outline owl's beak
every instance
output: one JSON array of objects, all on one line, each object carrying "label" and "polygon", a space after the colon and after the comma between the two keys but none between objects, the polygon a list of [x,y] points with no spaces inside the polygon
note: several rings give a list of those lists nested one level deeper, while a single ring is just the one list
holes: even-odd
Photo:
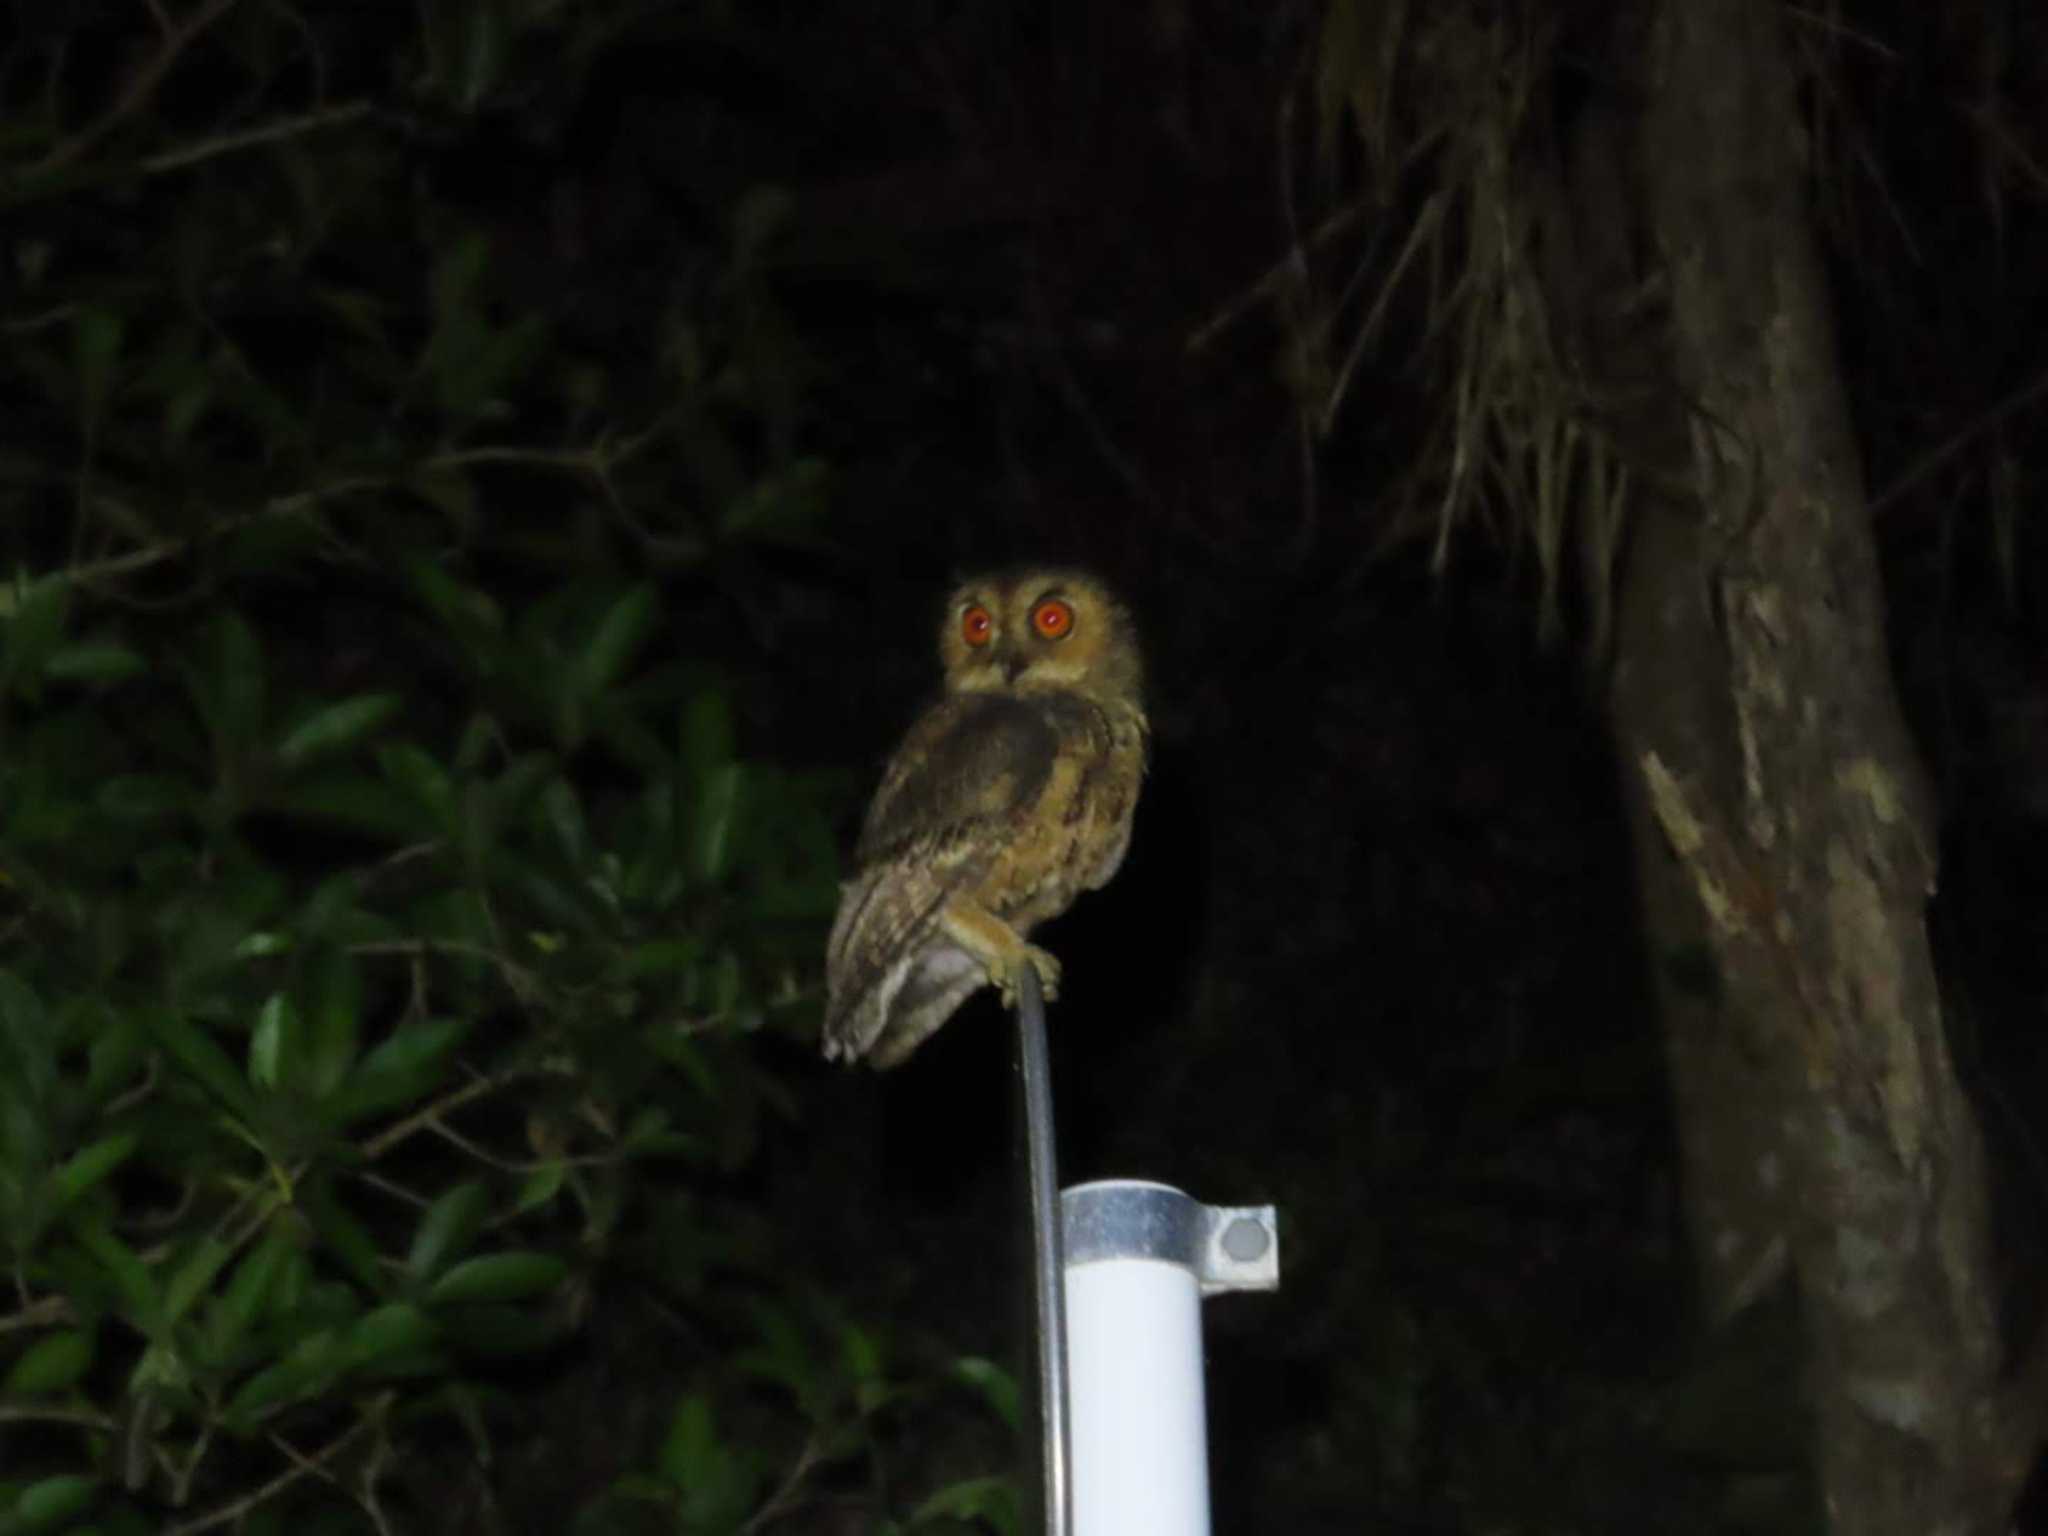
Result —
[{"label": "owl's beak", "polygon": [[997,665],[1006,683],[1015,684],[1025,665],[1025,658],[1014,652],[1008,652],[999,657]]}]

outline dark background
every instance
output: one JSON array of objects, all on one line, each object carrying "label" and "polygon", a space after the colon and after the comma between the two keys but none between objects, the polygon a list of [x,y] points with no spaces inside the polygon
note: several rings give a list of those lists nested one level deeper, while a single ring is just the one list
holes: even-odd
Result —
[{"label": "dark background", "polygon": [[[1345,283],[1384,270],[1432,191],[1428,168],[1368,191],[1358,149],[1316,122],[1317,64],[1335,15],[1311,4],[966,4],[644,7],[581,31],[485,6],[296,6],[309,44],[253,64],[230,28],[193,44],[128,133],[137,153],[214,129],[225,100],[372,102],[342,133],[372,141],[380,193],[337,211],[297,277],[375,285],[432,265],[457,230],[488,234],[490,314],[545,319],[549,366],[592,360],[659,399],[646,328],[689,292],[781,392],[730,429],[747,462],[822,464],[821,510],[797,538],[746,540],[693,529],[717,455],[660,461],[601,497],[584,484],[483,468],[470,571],[513,608],[563,561],[653,575],[670,616],[661,644],[715,655],[744,679],[743,730],[777,762],[839,773],[842,837],[897,734],[935,683],[936,602],[955,576],[1011,561],[1085,562],[1121,588],[1147,632],[1156,756],[1124,873],[1047,931],[1068,979],[1052,1020],[1065,1178],[1153,1177],[1217,1203],[1275,1202],[1282,1212],[1283,1289],[1209,1307],[1212,1459],[1220,1531],[1792,1528],[1779,1503],[1802,1453],[1790,1302],[1776,1297],[1716,1335],[1693,1312],[1657,1026],[1649,1008],[1590,597],[1567,576],[1547,618],[1545,560],[1510,517],[1460,527],[1441,560],[1404,487],[1438,411],[1431,300],[1418,279],[1399,290],[1327,432],[1303,427],[1303,334],[1358,325]],[[1942,887],[1930,910],[1956,1055],[1996,1163],[2011,1317],[2032,1326],[2048,1175],[2035,1127],[2048,1101],[2042,877],[2048,783],[2039,386],[2048,316],[2048,35],[2032,7],[1871,5],[1785,12],[1817,143],[1814,200],[1884,561],[1897,680],[1941,797]],[[998,1356],[1010,1350],[1011,1135],[1005,1023],[986,997],[887,1078],[830,1070],[795,1036],[760,1043],[802,1112],[770,1137],[745,1189],[800,1263],[860,1308]],[[548,1530],[617,1432],[619,1404],[667,1385],[625,1304],[592,1311],[585,1344],[532,1382],[535,1445],[505,1502]],[[19,281],[36,220],[99,274],[174,271],[185,181],[169,176],[22,202],[10,260]],[[65,16],[17,3],[5,91],[52,91],[88,122],[149,47],[133,7],[109,2]],[[209,303],[284,395],[318,396],[332,333],[255,257],[211,282]],[[304,582],[249,582],[242,600],[294,625],[329,678],[401,668],[373,601]],[[1545,164],[1595,77],[1571,13],[1502,6],[1470,15],[1539,38],[1517,152]],[[76,546],[66,490],[16,489],[12,557],[30,563]],[[310,194],[258,151],[194,171],[254,208]],[[548,396],[490,424],[491,442],[576,438],[574,409]],[[747,219],[765,229],[739,284],[718,285]],[[489,44],[484,84],[466,99],[446,72]],[[1306,244],[1299,286],[1263,281],[1337,215],[1337,233]],[[21,393],[10,439],[58,432]],[[293,466],[255,451],[245,467],[274,492]]]}]

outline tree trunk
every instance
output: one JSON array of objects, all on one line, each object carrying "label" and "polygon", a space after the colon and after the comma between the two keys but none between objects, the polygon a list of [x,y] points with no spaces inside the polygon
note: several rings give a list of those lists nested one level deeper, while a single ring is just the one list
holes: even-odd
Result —
[{"label": "tree trunk", "polygon": [[[1889,676],[1879,578],[1807,203],[1801,124],[1776,9],[1762,0],[1659,0],[1643,40],[1631,198],[1668,301],[1661,459],[1681,470],[1684,492],[1643,506],[1624,577],[1613,706],[1624,763],[1682,871],[1711,963],[1691,972],[1714,983],[1666,1021],[1701,1266],[1717,1310],[1739,1305],[1779,1243],[1798,1282],[1818,1480],[1832,1530],[1866,1533],[2000,1533],[2034,1441],[1998,1394],[1999,1352],[1990,1301],[1988,1211],[1978,1135],[1946,1047],[1922,909],[1934,881],[1933,818]],[[1654,862],[1645,859],[1646,894],[1669,909],[1679,900]]]}]

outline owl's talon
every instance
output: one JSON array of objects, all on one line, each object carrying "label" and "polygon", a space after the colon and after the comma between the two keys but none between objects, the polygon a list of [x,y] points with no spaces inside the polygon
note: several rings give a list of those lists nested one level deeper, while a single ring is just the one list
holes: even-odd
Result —
[{"label": "owl's talon", "polygon": [[1057,958],[1047,951],[1034,945],[1020,945],[1014,954],[995,962],[990,968],[990,978],[998,988],[1001,1002],[1006,1009],[1016,1009],[1019,999],[1020,969],[1027,964],[1037,975],[1043,1000],[1052,1001],[1058,997],[1062,967]]}]

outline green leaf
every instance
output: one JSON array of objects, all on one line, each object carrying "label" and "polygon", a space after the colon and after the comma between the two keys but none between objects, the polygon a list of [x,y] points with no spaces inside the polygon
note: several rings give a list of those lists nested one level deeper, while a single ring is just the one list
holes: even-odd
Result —
[{"label": "green leaf", "polygon": [[453,1188],[434,1201],[420,1219],[408,1258],[408,1266],[415,1280],[424,1282],[438,1275],[448,1261],[460,1255],[474,1239],[489,1211],[489,1196],[482,1182],[470,1180]]},{"label": "green leaf", "polygon": [[726,1454],[717,1432],[711,1402],[705,1394],[691,1393],[682,1398],[672,1419],[658,1457],[658,1466],[668,1482],[680,1489],[702,1488],[716,1481]]},{"label": "green leaf", "polygon": [[1010,1429],[1018,1428],[1021,1416],[1020,1393],[1014,1376],[996,1363],[981,1357],[962,1357],[953,1362],[952,1375],[978,1392]]},{"label": "green leaf", "polygon": [[372,1370],[397,1364],[406,1357],[415,1356],[432,1348],[439,1338],[439,1327],[414,1304],[397,1301],[376,1309],[362,1316],[348,1332],[346,1344],[350,1365],[356,1369]]},{"label": "green leaf", "polygon": [[79,1475],[60,1475],[44,1479],[29,1486],[15,1502],[11,1515],[11,1530],[25,1533],[50,1530],[75,1517],[93,1502],[100,1484],[94,1479]]},{"label": "green leaf", "polygon": [[274,1092],[284,1084],[286,1073],[298,1064],[302,1032],[296,1010],[285,993],[274,993],[262,1004],[248,1049],[247,1074],[250,1082],[260,1089]]},{"label": "green leaf", "polygon": [[485,102],[503,69],[507,46],[507,19],[498,3],[472,3],[446,8],[462,19],[461,42],[444,63],[447,81],[462,112],[474,112]]},{"label": "green leaf", "polygon": [[45,1396],[64,1391],[80,1379],[90,1366],[94,1353],[94,1333],[83,1330],[71,1330],[58,1333],[37,1342],[18,1359],[0,1384],[0,1395],[15,1397]]},{"label": "green leaf", "polygon": [[743,763],[728,762],[712,770],[702,782],[693,823],[693,867],[698,878],[709,885],[721,882],[729,871],[745,781]]},{"label": "green leaf", "polygon": [[358,695],[316,711],[286,734],[276,750],[281,764],[293,768],[314,757],[344,749],[357,743],[398,711],[402,701],[397,693],[380,692]]},{"label": "green leaf", "polygon": [[247,1426],[266,1408],[312,1394],[325,1387],[347,1366],[347,1351],[338,1329],[326,1328],[302,1338],[284,1359],[250,1377],[230,1400],[225,1413],[230,1420]]},{"label": "green leaf", "polygon": [[463,647],[476,673],[489,676],[503,647],[504,616],[498,604],[487,593],[454,581],[437,562],[422,559],[408,563],[406,570],[411,585]]},{"label": "green leaf", "polygon": [[131,1320],[146,1332],[153,1332],[158,1322],[159,1298],[154,1279],[140,1258],[102,1221],[73,1218],[72,1232],[81,1249],[95,1261],[102,1275],[112,1283],[112,1288]]},{"label": "green leaf", "polygon": [[213,1344],[224,1355],[230,1353],[253,1326],[277,1283],[288,1257],[297,1251],[290,1223],[297,1218],[275,1217],[262,1239],[242,1260],[216,1305],[213,1326]]},{"label": "green leaf", "polygon": [[226,1244],[210,1236],[202,1236],[185,1259],[171,1276],[164,1290],[162,1321],[167,1326],[175,1324],[208,1289],[233,1255],[233,1250]]},{"label": "green leaf", "polygon": [[545,1313],[509,1305],[480,1303],[452,1307],[438,1316],[447,1339],[464,1353],[505,1360],[533,1354],[551,1347],[562,1339],[565,1327],[560,1320]]},{"label": "green leaf", "polygon": [[865,1384],[884,1380],[884,1368],[881,1344],[874,1333],[849,1322],[840,1331],[841,1351],[848,1373],[856,1383]]},{"label": "green leaf", "polygon": [[55,1084],[57,1039],[48,1015],[36,993],[12,973],[0,969],[0,1092],[9,1092],[29,1102],[41,1101]]},{"label": "green leaf", "polygon": [[289,787],[276,797],[277,807],[304,820],[330,823],[395,843],[443,834],[446,828],[437,809],[423,805],[404,787],[362,775],[329,776]]},{"label": "green leaf", "polygon": [[635,946],[625,957],[625,974],[633,978],[669,977],[686,975],[703,961],[704,941],[696,935],[684,935],[673,938],[656,939]]},{"label": "green leaf", "polygon": [[749,1373],[785,1386],[812,1422],[825,1423],[834,1412],[834,1385],[829,1362],[815,1357],[795,1323],[783,1309],[757,1297],[749,1307],[761,1344],[740,1354],[738,1364]]},{"label": "green leaf", "polygon": [[166,402],[162,420],[162,436],[165,447],[174,453],[182,447],[215,399],[216,391],[214,380],[198,372],[178,388]]},{"label": "green leaf", "polygon": [[514,822],[556,773],[559,761],[548,753],[524,753],[511,763],[496,780],[486,784],[479,781],[468,785],[464,797],[465,824],[463,848],[466,855],[481,864],[505,828]]},{"label": "green leaf", "polygon": [[566,1178],[566,1165],[560,1161],[551,1161],[533,1170],[524,1180],[515,1201],[515,1210],[522,1212],[544,1206],[551,1202],[559,1192]]},{"label": "green leaf", "polygon": [[378,753],[379,766],[387,778],[410,794],[415,801],[430,812],[439,827],[452,831],[454,822],[454,790],[449,778],[436,761],[422,749],[410,742],[385,746]]},{"label": "green leaf", "polygon": [[138,773],[117,775],[100,784],[95,795],[95,804],[101,813],[114,820],[139,822],[160,820],[186,812],[198,798],[194,788],[185,780],[166,775]]},{"label": "green leaf", "polygon": [[79,390],[80,417],[89,430],[100,417],[110,392],[123,342],[124,322],[120,313],[92,305],[78,312],[73,330],[73,363]]},{"label": "green leaf", "polygon": [[94,1106],[104,1105],[108,1099],[132,1086],[142,1069],[146,1041],[138,1020],[130,1012],[108,1009],[99,1015],[91,1030],[88,1079],[85,1090],[85,1101]]},{"label": "green leaf", "polygon": [[367,1229],[336,1198],[327,1180],[318,1179],[301,1186],[298,1205],[333,1258],[338,1261],[366,1293],[380,1297],[390,1289],[390,1279],[379,1248]]},{"label": "green leaf", "polygon": [[595,698],[612,685],[643,646],[653,628],[656,612],[656,591],[651,585],[643,583],[632,588],[609,607],[584,651],[578,669],[581,690],[586,698]]},{"label": "green leaf", "polygon": [[527,1251],[515,1251],[481,1256],[458,1263],[439,1278],[428,1290],[427,1300],[434,1305],[515,1300],[551,1291],[565,1278],[569,1270],[563,1260],[552,1254]]},{"label": "green leaf", "polygon": [[1018,1532],[1021,1516],[1016,1484],[1008,1478],[988,1477],[958,1482],[936,1492],[911,1515],[910,1524],[914,1527],[942,1520],[986,1521],[1006,1536]]},{"label": "green leaf", "polygon": [[707,688],[694,695],[687,706],[682,731],[682,758],[689,772],[700,782],[713,770],[731,762],[735,756],[735,734],[730,700],[722,688]]},{"label": "green leaf", "polygon": [[0,673],[9,685],[39,676],[62,638],[71,602],[71,583],[60,575],[20,582],[0,595],[7,598],[4,645],[0,645]]},{"label": "green leaf", "polygon": [[558,777],[547,784],[541,796],[541,809],[559,852],[572,868],[581,868],[587,857],[588,840],[585,821],[575,789],[565,779]]},{"label": "green leaf", "polygon": [[443,325],[448,324],[452,316],[473,310],[475,293],[490,262],[490,241],[486,234],[472,229],[451,240],[446,251],[436,263],[431,280],[432,302],[437,316]]},{"label": "green leaf", "polygon": [[326,949],[312,963],[307,981],[308,1021],[305,1071],[309,1090],[318,1098],[327,1098],[341,1086],[355,1062],[360,1043],[361,971],[354,957],[341,949]]},{"label": "green leaf", "polygon": [[239,757],[255,748],[259,735],[266,685],[263,651],[254,631],[241,615],[231,610],[220,613],[207,636],[206,658],[193,688],[215,740],[217,754],[223,759]]},{"label": "green leaf", "polygon": [[441,1018],[403,1027],[370,1052],[335,1096],[335,1115],[342,1124],[387,1111],[421,1098],[441,1081],[449,1056],[467,1029],[463,1020]]},{"label": "green leaf", "polygon": [[144,1014],[151,1033],[177,1064],[216,1096],[232,1111],[246,1121],[254,1118],[255,1102],[243,1074],[212,1036],[168,1009],[150,1009]]},{"label": "green leaf", "polygon": [[58,680],[107,684],[117,683],[147,670],[147,663],[140,655],[124,646],[107,642],[87,642],[61,647],[50,654],[44,665],[45,676]]},{"label": "green leaf", "polygon": [[74,1154],[52,1176],[53,1210],[60,1211],[86,1191],[97,1185],[134,1152],[139,1137],[133,1132],[123,1132],[105,1137]]}]

